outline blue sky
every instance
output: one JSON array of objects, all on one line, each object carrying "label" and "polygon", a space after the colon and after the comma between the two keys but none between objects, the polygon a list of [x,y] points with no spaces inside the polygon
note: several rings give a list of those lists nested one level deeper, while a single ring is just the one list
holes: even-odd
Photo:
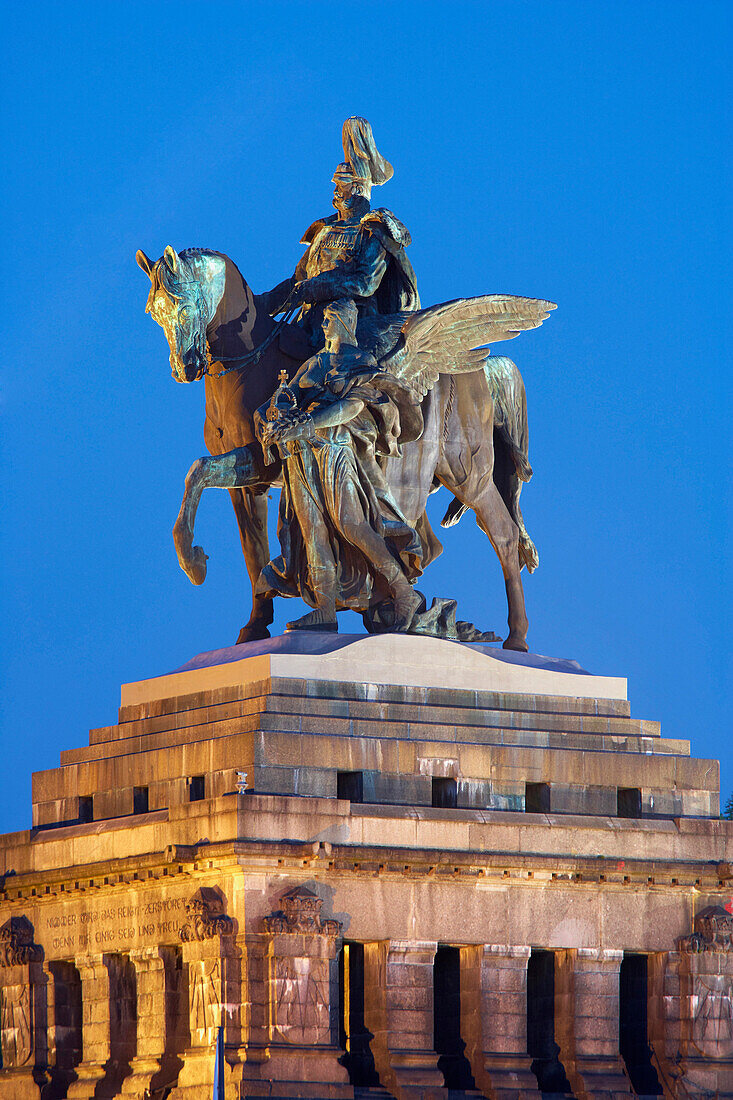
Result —
[{"label": "blue sky", "polygon": [[[255,291],[265,290],[293,271],[306,225],[330,211],[331,175],[340,154],[340,123],[351,113],[370,118],[380,151],[395,165],[395,177],[372,197],[408,224],[423,303],[492,291],[550,298],[560,307],[540,330],[496,349],[514,357],[527,384],[533,480],[521,497],[525,519],[542,557],[539,571],[524,580],[533,651],[575,658],[595,673],[628,676],[633,715],[661,719],[665,736],[690,739],[694,754],[722,759],[724,796],[732,792],[730,688],[731,94],[728,2],[421,3],[299,3],[15,4],[5,12],[3,226],[5,239],[2,552],[2,738],[5,772],[0,831],[29,826],[31,771],[57,765],[60,750],[86,743],[88,728],[114,722],[120,683],[169,671],[198,652],[232,643],[248,613],[248,585],[228,497],[212,490],[201,505],[197,532],[210,556],[208,581],[196,590],[178,568],[170,534],[188,465],[202,452],[203,388],[172,383],[163,334],[144,313],[148,282],[133,261],[137,247],[157,258],[166,244],[213,247],[232,256]],[[425,593],[458,596],[461,615],[501,634],[506,616],[501,570],[470,515],[444,536],[445,552],[425,577]],[[280,601],[275,625],[281,628],[297,606]],[[448,500],[442,496],[432,506],[437,523]]]}]

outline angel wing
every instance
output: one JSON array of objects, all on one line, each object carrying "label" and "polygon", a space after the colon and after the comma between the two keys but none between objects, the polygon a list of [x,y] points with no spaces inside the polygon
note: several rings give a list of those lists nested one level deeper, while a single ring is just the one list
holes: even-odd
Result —
[{"label": "angel wing", "polygon": [[[415,312],[384,317],[379,333],[370,334],[380,353],[380,365],[422,397],[433,387],[440,373],[463,373],[480,369],[489,353],[488,344],[515,338],[522,331],[539,327],[557,305],[546,300],[506,295],[485,295],[472,298],[455,300]],[[394,340],[390,351],[382,350]]]}]

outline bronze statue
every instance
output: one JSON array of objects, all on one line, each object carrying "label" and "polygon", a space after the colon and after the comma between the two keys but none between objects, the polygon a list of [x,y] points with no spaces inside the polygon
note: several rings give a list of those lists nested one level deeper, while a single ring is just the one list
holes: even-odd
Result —
[{"label": "bronze statue", "polygon": [[345,121],[342,132],[344,161],[337,165],[333,178],[334,187],[333,204],[336,214],[313,222],[300,242],[309,245],[291,277],[270,293],[269,308],[273,315],[299,306],[297,321],[309,334],[315,347],[322,346],[323,305],[343,298],[354,300],[360,318],[377,313],[385,315],[420,308],[415,273],[405,250],[411,242],[410,234],[392,212],[384,208],[370,210],[371,187],[387,182],[393,176],[393,168],[377,151],[370,124],[365,118],[353,117]]},{"label": "bronze statue", "polygon": [[[213,458],[198,459],[189,472],[184,500],[173,532],[180,563],[195,584],[204,581],[207,555],[193,544],[193,520],[202,489],[211,485],[230,489],[254,592],[252,618],[240,633],[239,641],[268,636],[272,613],[270,570],[257,582],[268,561],[265,490],[281,476],[280,455],[264,453],[254,431],[253,413],[273,396],[282,369],[291,378],[321,343],[319,324],[328,302],[349,296],[357,308],[357,348],[380,365],[379,380],[392,388],[385,398],[400,410],[400,444],[376,463],[386,478],[389,507],[420,542],[420,559],[403,571],[408,582],[442,550],[423,512],[428,494],[439,482],[456,497],[442,522],[448,526],[470,506],[500,557],[507,587],[510,632],[504,647],[526,650],[526,617],[519,569],[536,567],[537,554],[524,526],[519,505],[520,484],[532,475],[527,458],[526,404],[521,376],[510,359],[489,355],[488,345],[539,325],[555,304],[546,301],[501,295],[480,296],[419,310],[413,271],[403,251],[407,234],[389,211],[369,212],[363,184],[391,176],[391,167],[377,161],[369,124],[354,118],[344,126],[345,161],[336,175],[337,218],[321,222],[296,273],[306,274],[255,297],[234,264],[220,253],[190,248],[179,254],[169,247],[155,264],[138,251],[137,259],[152,281],[147,308],[166,331],[174,377],[186,383],[206,377],[207,414],[204,437]],[[412,615],[405,599],[399,601],[387,576],[372,560],[368,584],[384,596],[375,620],[373,599],[364,617],[376,629],[415,627],[420,613]],[[369,179],[353,168],[360,151],[369,165]],[[332,228],[356,231],[340,242],[332,236]],[[270,315],[285,308],[290,312],[276,324]],[[330,513],[318,491],[320,514]],[[334,605],[351,606],[335,594]],[[290,320],[299,306],[298,324]]]},{"label": "bronze statue", "polygon": [[[258,410],[258,434],[266,454],[272,442],[278,443],[284,465],[278,529],[282,555],[264,567],[257,589],[266,595],[300,596],[315,610],[288,625],[288,629],[336,630],[336,610],[348,607],[363,613],[388,602],[392,629],[407,632],[421,603],[411,585],[421,572],[422,550],[419,537],[398,510],[377,458],[397,454],[401,435],[400,404],[380,384],[380,368],[372,353],[357,346],[357,307],[351,299],[325,306],[323,325],[326,347],[301,366],[290,386],[282,384],[268,406]],[[403,404],[409,405],[409,392],[402,388]]]}]

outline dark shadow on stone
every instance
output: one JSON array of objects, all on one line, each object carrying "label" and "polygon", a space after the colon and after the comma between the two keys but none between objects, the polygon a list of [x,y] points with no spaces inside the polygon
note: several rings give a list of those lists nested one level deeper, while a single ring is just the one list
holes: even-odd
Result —
[{"label": "dark shadow on stone", "polygon": [[476,1086],[469,1063],[465,1055],[465,1043],[461,1036],[460,967],[460,949],[452,946],[439,946],[436,952],[433,969],[434,1049],[439,1056],[438,1067],[443,1074],[445,1087],[450,1090],[474,1090]]},{"label": "dark shadow on stone", "polygon": [[555,1009],[554,952],[532,948],[527,970],[527,1051],[532,1060],[531,1069],[537,1078],[538,1086],[544,1097],[553,1096],[572,1096],[572,1091],[559,1057],[559,1047],[555,1041],[554,1015]]}]

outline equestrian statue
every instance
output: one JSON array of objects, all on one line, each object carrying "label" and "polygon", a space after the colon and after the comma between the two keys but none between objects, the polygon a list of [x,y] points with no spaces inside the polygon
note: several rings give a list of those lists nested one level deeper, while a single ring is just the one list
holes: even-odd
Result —
[{"label": "equestrian statue", "polygon": [[[509,633],[503,647],[526,652],[527,623],[520,569],[537,567],[538,555],[524,525],[519,500],[522,483],[530,479],[525,390],[518,370],[510,358],[490,354],[490,345],[540,325],[556,305],[545,300],[497,294],[461,299],[421,309],[415,274],[408,257],[409,232],[390,210],[370,208],[371,187],[387,182],[394,170],[378,152],[369,122],[356,116],[343,123],[343,159],[333,175],[335,215],[313,222],[302,240],[308,246],[292,277],[256,296],[230,258],[211,249],[167,249],[155,263],[139,250],[136,259],[152,283],[146,307],[167,335],[173,377],[180,382],[206,381],[205,442],[210,454],[193,463],[173,535],[180,564],[195,585],[204,582],[207,557],[192,541],[196,508],[204,487],[227,488],[231,494],[253,593],[252,612],[238,642],[268,638],[275,596],[300,596],[312,610],[287,625],[290,630],[336,631],[338,610],[348,608],[361,612],[367,630],[421,633],[467,640],[494,639],[455,619],[455,601],[438,598],[429,610],[414,583],[442,548],[424,512],[429,493],[444,485],[454,496],[442,523],[450,527],[470,508],[499,556],[507,589]],[[271,561],[267,533],[267,489],[282,486],[278,527],[281,555]]]}]

